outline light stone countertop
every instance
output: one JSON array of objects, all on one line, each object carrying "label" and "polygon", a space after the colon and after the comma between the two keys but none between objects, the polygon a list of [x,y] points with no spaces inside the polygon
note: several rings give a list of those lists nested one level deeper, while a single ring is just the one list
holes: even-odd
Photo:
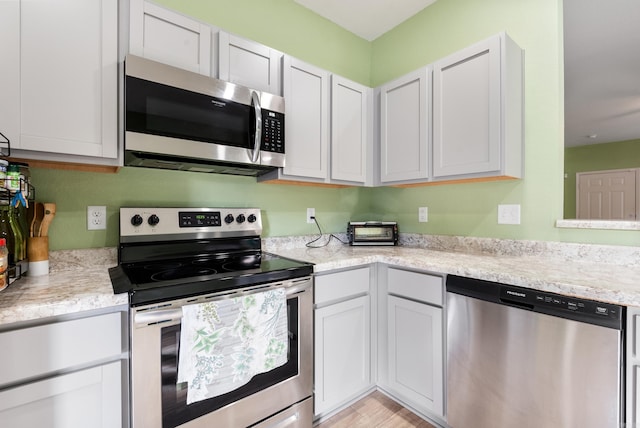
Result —
[{"label": "light stone countertop", "polygon": [[[314,263],[317,274],[333,270],[380,262],[408,268],[446,274],[454,274],[617,304],[640,307],[640,247],[591,246],[592,245],[499,240],[483,238],[470,238],[412,235],[401,236],[401,247],[351,247],[333,241],[330,245],[320,248],[307,248],[308,237],[271,238],[264,241],[262,249],[287,257]],[[117,264],[116,248],[51,251],[50,256],[50,274],[42,277],[25,276],[0,293],[0,327],[10,329],[12,324],[87,311],[113,308],[128,304],[128,295],[122,294],[114,295],[107,269]]]},{"label": "light stone countertop", "polygon": [[484,254],[474,254],[417,248],[395,247],[383,247],[369,248],[361,247],[335,247],[280,250],[276,252],[282,256],[316,263],[315,270],[318,274],[327,271],[376,262],[380,262],[403,267],[439,273],[451,274],[498,282],[577,297],[630,306],[640,306],[640,266],[628,266],[588,262],[562,260],[541,256],[523,256]]},{"label": "light stone countertop", "polygon": [[86,311],[110,308],[128,304],[128,294],[114,295],[107,268],[117,265],[117,257],[115,248],[102,248],[104,249],[50,251],[50,275],[33,277],[25,276],[14,282],[7,288],[0,292],[0,326],[7,328],[10,324],[56,316],[68,315]]}]

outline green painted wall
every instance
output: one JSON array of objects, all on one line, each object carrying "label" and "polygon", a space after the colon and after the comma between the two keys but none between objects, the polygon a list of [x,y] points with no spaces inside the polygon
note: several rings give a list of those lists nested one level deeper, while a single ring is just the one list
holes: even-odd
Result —
[{"label": "green painted wall", "polygon": [[[255,183],[255,179],[194,173],[124,168],[117,174],[102,174],[36,169],[32,173],[39,200],[58,202],[57,216],[51,228],[51,249],[58,249],[112,246],[117,242],[117,208],[128,205],[190,206],[213,205],[257,206],[265,210],[265,236],[313,234],[316,226],[304,223],[306,207],[314,207],[325,232],[343,232],[348,219],[398,219],[402,231],[410,232],[521,239],[552,240],[637,245],[640,241],[638,232],[574,230],[561,230],[554,227],[555,220],[562,217],[563,203],[562,92],[561,0],[441,0],[372,43],[366,42],[289,0],[190,0],[158,0],[162,4],[237,34],[257,41],[361,83],[376,86],[473,43],[504,30],[526,51],[525,111],[526,117],[525,178],[519,181],[432,186],[406,189],[386,188],[331,189]],[[86,231],[86,205],[108,205],[107,232]],[[497,226],[496,221],[498,203],[518,203],[522,205],[522,224],[517,226]],[[429,206],[429,223],[417,223],[417,206]]]},{"label": "green painted wall", "polygon": [[564,180],[564,194],[566,195],[564,203],[564,212],[565,218],[570,219],[576,218],[576,172],[596,171],[629,168],[640,168],[640,140],[630,140],[626,141],[589,145],[576,147],[572,147],[565,149],[565,159],[564,157],[566,178]]},{"label": "green painted wall", "polygon": [[[50,229],[50,247],[54,249],[65,249],[116,246],[118,241],[118,209],[122,206],[196,207],[207,206],[260,207],[263,211],[264,236],[304,235],[317,233],[317,226],[306,223],[306,207],[314,207],[321,227],[332,232],[346,230],[346,225],[354,212],[367,212],[370,205],[358,188],[339,189],[273,184],[256,184],[255,178],[125,167],[118,174],[109,174],[33,169],[32,176],[36,186],[37,201],[56,201],[57,213]],[[86,209],[87,205],[107,205],[107,231],[86,231]]]}]

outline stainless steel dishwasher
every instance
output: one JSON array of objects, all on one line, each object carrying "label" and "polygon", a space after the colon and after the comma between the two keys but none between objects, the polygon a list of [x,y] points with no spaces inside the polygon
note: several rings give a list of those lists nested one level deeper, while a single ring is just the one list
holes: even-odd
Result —
[{"label": "stainless steel dishwasher", "polygon": [[451,428],[548,428],[617,428],[623,426],[623,329],[624,307],[496,283],[449,275],[447,279],[447,387],[446,418]]}]

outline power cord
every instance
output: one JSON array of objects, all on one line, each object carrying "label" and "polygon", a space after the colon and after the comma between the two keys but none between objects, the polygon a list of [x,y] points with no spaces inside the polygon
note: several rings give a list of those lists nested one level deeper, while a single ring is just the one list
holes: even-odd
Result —
[{"label": "power cord", "polygon": [[311,248],[321,248],[326,246],[330,243],[331,239],[335,238],[336,239],[343,244],[348,244],[348,242],[346,242],[341,239],[337,236],[333,234],[329,234],[329,239],[324,243],[320,245],[312,245],[321,239],[323,235],[321,228],[315,216],[310,216],[311,219],[313,219],[317,227],[319,232],[319,236],[316,238],[307,243],[306,242],[306,247]]}]

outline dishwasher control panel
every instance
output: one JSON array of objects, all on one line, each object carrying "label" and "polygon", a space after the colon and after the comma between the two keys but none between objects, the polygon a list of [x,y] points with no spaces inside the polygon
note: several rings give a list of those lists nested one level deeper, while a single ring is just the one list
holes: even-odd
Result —
[{"label": "dishwasher control panel", "polygon": [[544,292],[528,288],[463,277],[448,275],[447,280],[447,292],[456,293],[483,300],[559,317],[615,328],[621,328],[624,317],[624,307],[618,305],[567,296],[559,294]]},{"label": "dishwasher control panel", "polygon": [[519,303],[530,304],[536,307],[546,307],[552,309],[560,309],[603,317],[619,318],[619,307],[615,305],[583,299],[576,298],[550,293],[545,293],[520,287],[516,288],[505,286],[501,291],[501,300],[506,303]]}]

